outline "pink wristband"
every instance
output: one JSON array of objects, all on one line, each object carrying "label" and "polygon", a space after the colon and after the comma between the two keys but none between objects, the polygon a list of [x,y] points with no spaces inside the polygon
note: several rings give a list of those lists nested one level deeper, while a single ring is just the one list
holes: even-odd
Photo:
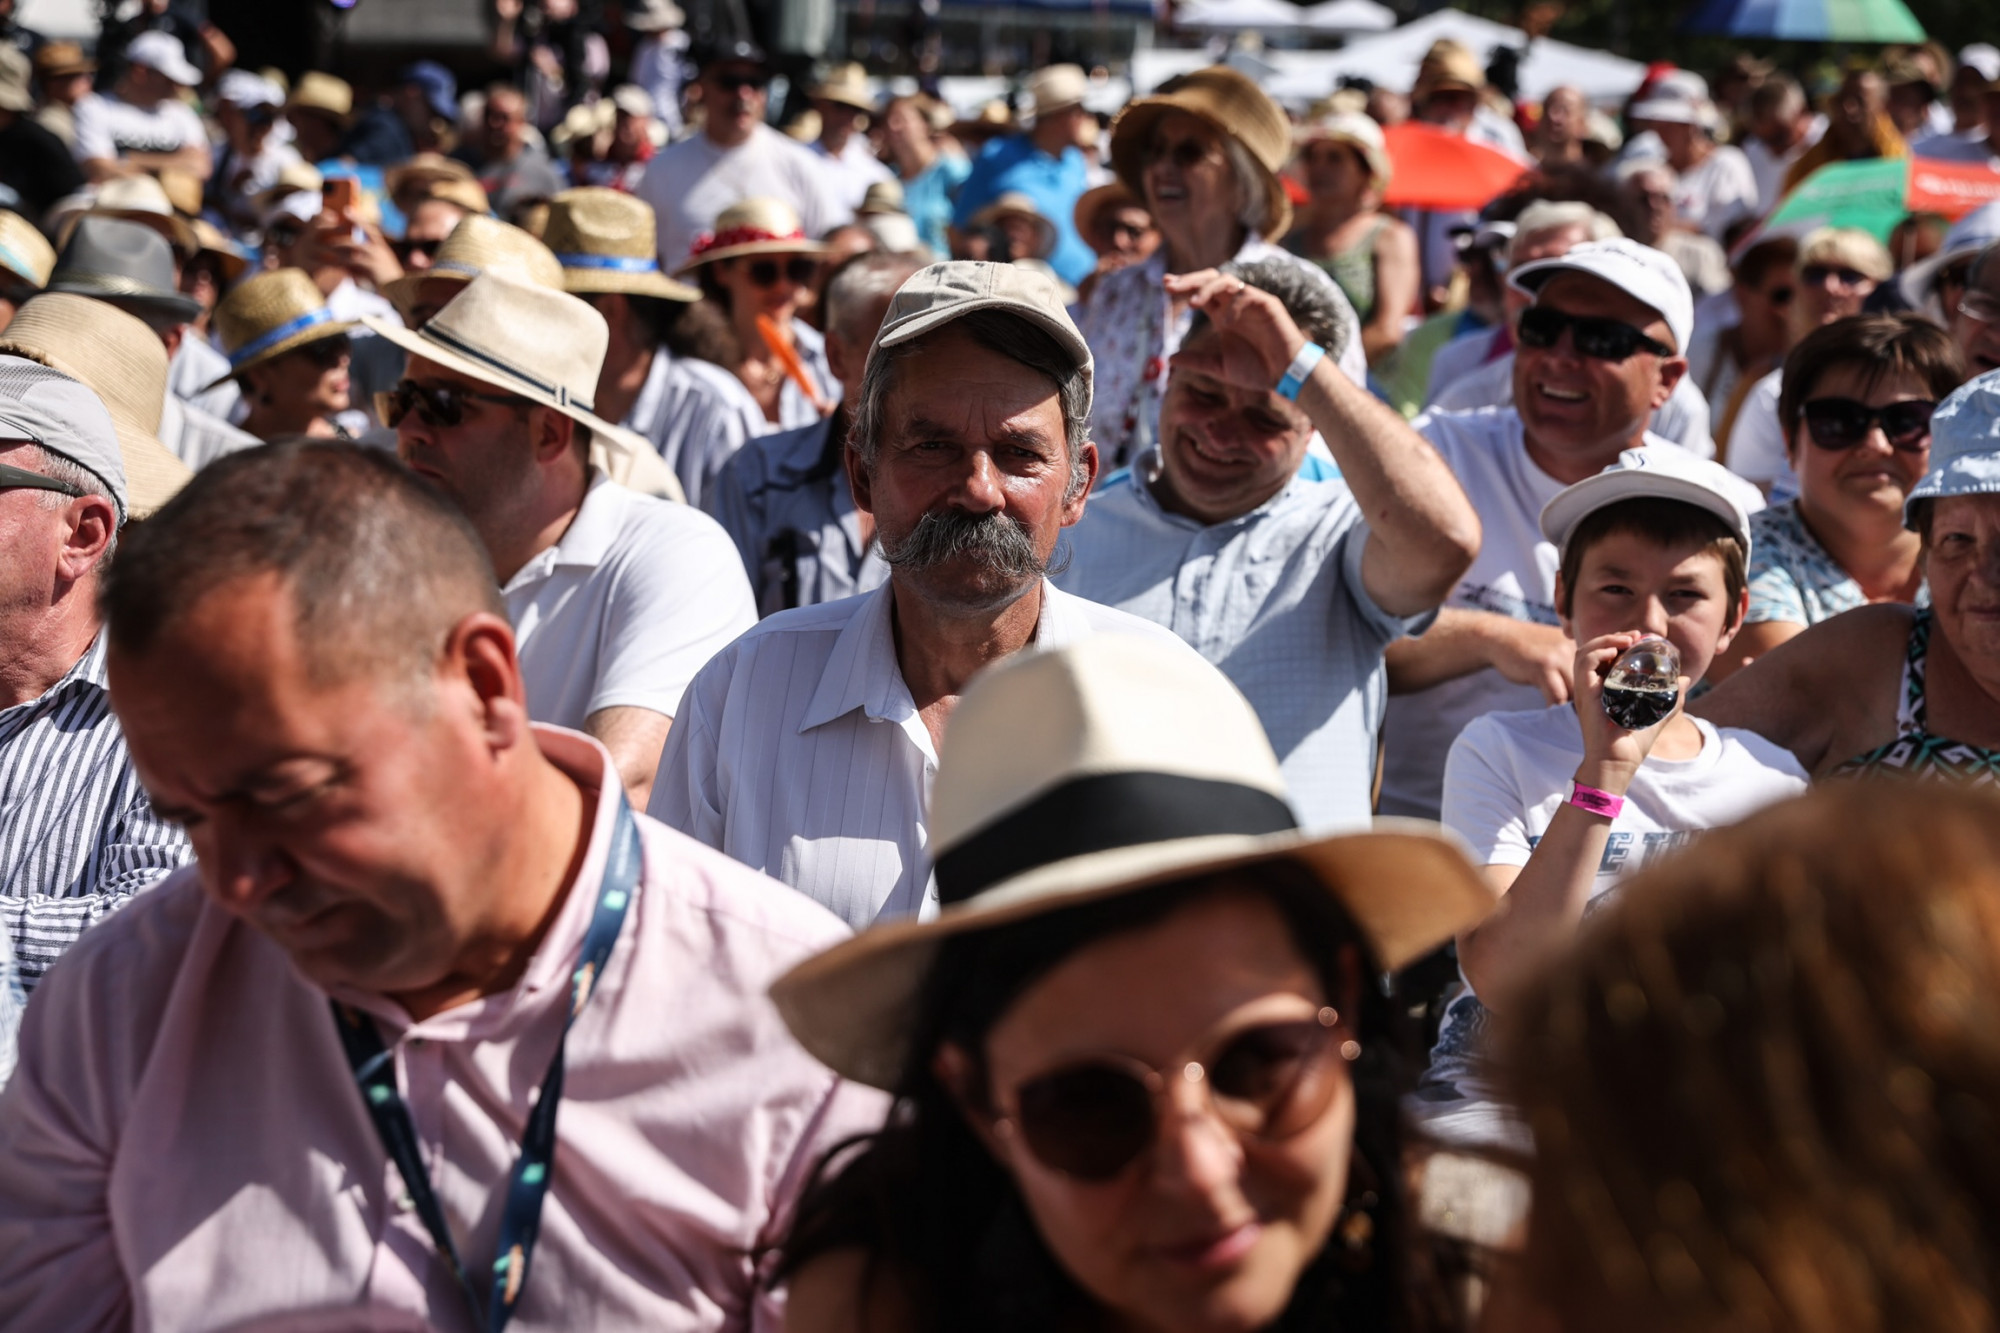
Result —
[{"label": "pink wristband", "polygon": [[1614,819],[1620,814],[1626,798],[1573,781],[1572,791],[1567,801],[1588,813]]}]

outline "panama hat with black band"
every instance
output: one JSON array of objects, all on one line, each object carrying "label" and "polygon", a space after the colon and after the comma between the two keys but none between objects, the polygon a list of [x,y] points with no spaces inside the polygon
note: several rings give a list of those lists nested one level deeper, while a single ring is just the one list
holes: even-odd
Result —
[{"label": "panama hat with black band", "polygon": [[1192,655],[1162,653],[1147,640],[1103,633],[1059,650],[1024,653],[977,677],[953,713],[932,792],[929,830],[941,911],[934,920],[881,923],[797,966],[773,986],[772,998],[794,1035],[808,1051],[841,1075],[878,1088],[895,1088],[908,1060],[925,988],[944,940],[1115,896],[1140,893],[1201,877],[1289,862],[1316,878],[1352,919],[1382,969],[1394,971],[1486,917],[1495,893],[1450,834],[1421,821],[1381,820],[1369,831],[1323,836],[1301,832],[1288,802],[1278,763],[1250,704],[1218,670]]}]

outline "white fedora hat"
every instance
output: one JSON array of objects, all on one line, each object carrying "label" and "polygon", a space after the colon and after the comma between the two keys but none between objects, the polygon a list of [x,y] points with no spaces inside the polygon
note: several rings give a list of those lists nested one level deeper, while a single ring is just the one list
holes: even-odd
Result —
[{"label": "white fedora hat", "polygon": [[774,985],[771,996],[797,1039],[817,1058],[844,1076],[875,1087],[893,1088],[903,1072],[924,986],[943,939],[1087,902],[1273,861],[1294,863],[1318,879],[1353,919],[1381,968],[1394,971],[1486,916],[1495,893],[1455,841],[1435,824],[1386,819],[1367,832],[1315,837],[1297,829],[1275,756],[1250,704],[1219,671],[1189,653],[1163,653],[1149,640],[1107,633],[1056,651],[1023,653],[977,678],[951,717],[931,798],[928,828],[942,910],[936,919],[878,925],[794,968]]}]

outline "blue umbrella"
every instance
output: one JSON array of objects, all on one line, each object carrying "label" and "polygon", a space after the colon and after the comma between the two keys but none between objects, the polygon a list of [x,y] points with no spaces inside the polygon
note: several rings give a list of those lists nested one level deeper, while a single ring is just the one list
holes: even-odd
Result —
[{"label": "blue umbrella", "polygon": [[1687,32],[1742,37],[1764,37],[1790,40],[1877,43],[1913,43],[1927,40],[1921,25],[1902,0],[1707,0],[1682,26]]}]

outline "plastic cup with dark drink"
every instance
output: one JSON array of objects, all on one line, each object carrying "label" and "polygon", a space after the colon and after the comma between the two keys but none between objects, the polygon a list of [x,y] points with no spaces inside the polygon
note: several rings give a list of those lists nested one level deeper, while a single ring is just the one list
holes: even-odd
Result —
[{"label": "plastic cup with dark drink", "polygon": [[1602,694],[1604,712],[1622,728],[1633,731],[1644,730],[1657,724],[1672,714],[1680,695],[1680,658],[1672,643],[1658,637],[1648,637],[1631,646],[1614,662],[1606,678]]}]

